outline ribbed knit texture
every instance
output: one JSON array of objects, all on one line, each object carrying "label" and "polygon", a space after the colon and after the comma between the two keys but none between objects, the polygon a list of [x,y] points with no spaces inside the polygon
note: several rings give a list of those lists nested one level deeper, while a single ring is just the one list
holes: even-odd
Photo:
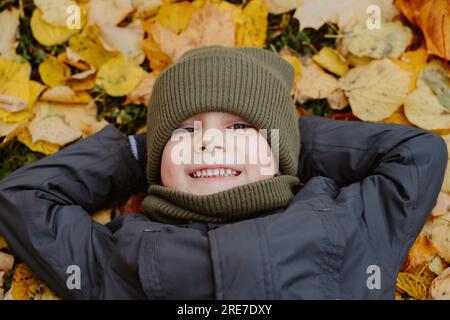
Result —
[{"label": "ribbed knit texture", "polygon": [[266,212],[285,207],[289,204],[293,197],[299,186],[299,178],[287,175],[282,175],[260,181],[242,185],[220,192],[207,195],[196,195],[184,192],[177,191],[163,186],[153,185],[149,187],[150,195],[143,199],[142,205],[151,215],[155,219],[164,223],[183,223],[190,220],[205,222],[229,222],[254,217]]},{"label": "ribbed knit texture", "polygon": [[[290,94],[295,72],[289,63],[271,51],[254,47],[233,48],[214,45],[188,51],[177,61],[162,72],[155,81],[148,108],[147,128],[147,165],[146,172],[150,194],[143,203],[144,212],[152,215],[164,209],[186,218],[186,212],[191,212],[190,218],[201,219],[208,219],[207,213],[218,216],[226,215],[218,219],[235,219],[238,211],[247,216],[249,211],[259,212],[263,208],[267,209],[270,201],[276,206],[290,197],[292,193],[288,192],[297,173],[300,144],[300,137],[294,100]],[[273,182],[258,182],[252,187],[240,187],[233,191],[224,191],[223,195],[188,196],[180,194],[176,195],[177,191],[163,189],[160,176],[160,161],[163,150],[173,131],[186,119],[196,114],[215,111],[235,114],[259,129],[267,129],[267,140],[274,152],[278,149],[279,168],[283,175],[292,177],[273,178]],[[166,202],[174,200],[186,210],[169,209],[169,205],[164,206],[161,202],[154,205],[156,195]],[[271,129],[278,129],[278,147],[271,140]],[[225,210],[224,206],[230,203],[229,196],[240,199],[231,209]],[[274,187],[280,188],[280,183],[285,184],[280,195],[280,190],[269,191]],[[200,201],[178,201],[187,198]],[[201,217],[191,213],[202,211]],[[271,199],[279,196],[283,200]],[[251,201],[261,203],[249,205]],[[204,200],[204,206],[199,205]]]}]

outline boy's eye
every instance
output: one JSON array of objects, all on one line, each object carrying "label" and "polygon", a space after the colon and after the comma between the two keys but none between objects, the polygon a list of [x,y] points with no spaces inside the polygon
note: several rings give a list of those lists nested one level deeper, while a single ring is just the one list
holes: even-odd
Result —
[{"label": "boy's eye", "polygon": [[236,123],[231,126],[233,130],[244,129],[251,128],[253,127],[249,125],[244,123]]},{"label": "boy's eye", "polygon": [[189,133],[193,133],[194,132],[194,128],[192,127],[185,127],[180,129],[183,129],[189,132]]},{"label": "boy's eye", "polygon": [[172,135],[183,134],[190,133],[194,132],[194,128],[192,127],[184,127],[182,128],[178,128],[173,131]]}]

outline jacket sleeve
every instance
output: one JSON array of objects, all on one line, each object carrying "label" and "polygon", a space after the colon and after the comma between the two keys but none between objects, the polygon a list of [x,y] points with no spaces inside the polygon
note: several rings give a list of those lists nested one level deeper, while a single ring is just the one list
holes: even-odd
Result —
[{"label": "jacket sleeve", "polygon": [[318,174],[331,178],[341,187],[349,185],[356,182],[360,183],[361,196],[363,203],[363,213],[362,220],[366,226],[371,241],[376,249],[381,260],[392,266],[392,260],[396,258],[393,274],[399,270],[413,242],[419,233],[436,202],[438,194],[441,189],[448,160],[448,153],[445,142],[440,136],[422,129],[402,125],[335,120],[314,116],[303,116],[299,121],[301,136],[301,150],[298,173],[303,182]]},{"label": "jacket sleeve", "polygon": [[[67,146],[58,152],[23,167],[10,174],[0,182],[0,232],[5,238],[13,252],[20,258],[44,281],[58,294],[64,298],[88,299],[94,297],[96,289],[100,281],[102,266],[106,262],[113,245],[112,235],[108,227],[92,221],[89,214],[107,207],[114,201],[127,199],[130,195],[146,190],[145,172],[130,150],[129,140],[110,123],[97,133]],[[74,265],[80,269],[81,289],[69,289],[66,284],[69,276],[68,268]]]}]

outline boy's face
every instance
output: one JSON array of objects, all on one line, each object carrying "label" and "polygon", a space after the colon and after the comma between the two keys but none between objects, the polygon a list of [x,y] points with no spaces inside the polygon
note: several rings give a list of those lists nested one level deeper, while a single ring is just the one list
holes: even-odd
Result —
[{"label": "boy's face", "polygon": [[[180,191],[201,195],[219,192],[237,186],[270,178],[277,174],[281,174],[278,169],[278,162],[262,132],[255,128],[249,123],[236,115],[220,112],[207,112],[195,115],[185,120],[172,134],[163,151],[161,162],[161,179],[164,186]],[[270,130],[266,130],[268,137],[271,133]]]}]

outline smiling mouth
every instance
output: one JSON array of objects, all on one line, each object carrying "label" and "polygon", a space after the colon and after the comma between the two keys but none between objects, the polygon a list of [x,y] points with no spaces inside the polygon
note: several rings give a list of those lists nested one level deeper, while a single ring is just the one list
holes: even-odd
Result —
[{"label": "smiling mouth", "polygon": [[214,168],[212,169],[204,169],[196,170],[193,172],[189,174],[189,176],[196,179],[203,178],[207,178],[228,177],[235,177],[240,175],[241,173],[242,172],[234,169],[226,168]]}]

